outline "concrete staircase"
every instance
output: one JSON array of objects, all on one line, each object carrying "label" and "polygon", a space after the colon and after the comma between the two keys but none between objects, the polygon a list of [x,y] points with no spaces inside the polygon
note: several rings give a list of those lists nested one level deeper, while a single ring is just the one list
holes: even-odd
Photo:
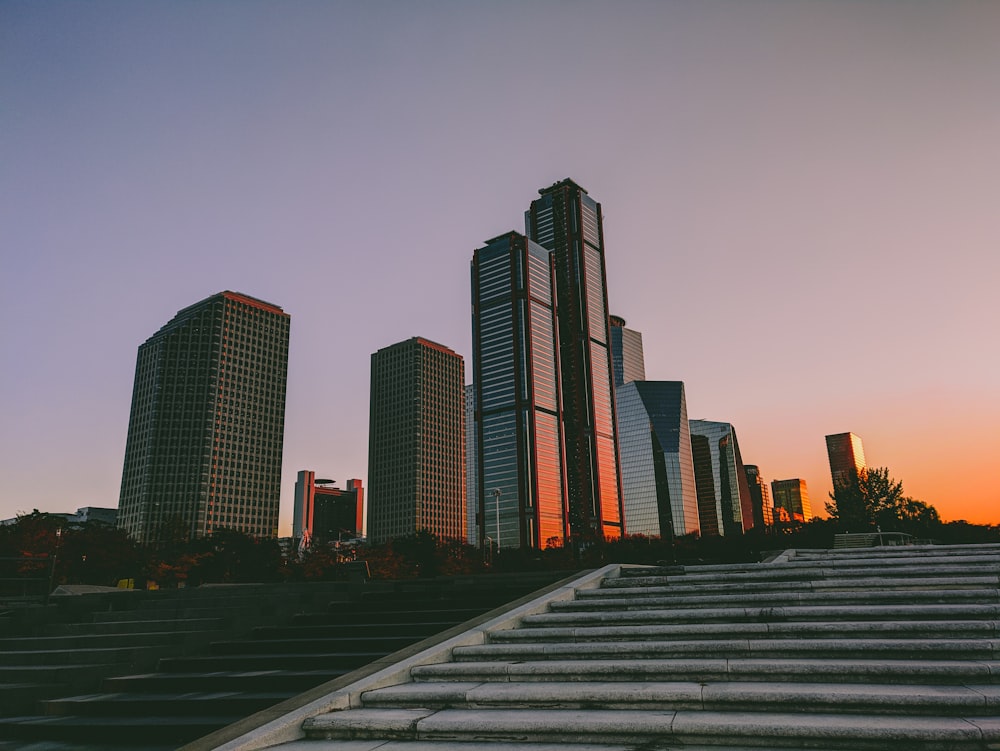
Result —
[{"label": "concrete staircase", "polygon": [[279,745],[284,751],[461,751],[494,747],[503,751],[667,749],[785,749],[933,751],[1000,748],[1000,545],[943,547],[916,546],[827,551],[789,551],[767,564],[656,568],[609,567],[392,666],[296,706],[223,743],[190,748],[249,749]]},{"label": "concrete staircase", "polygon": [[[204,588],[204,594],[190,593],[183,608],[153,601],[131,613],[96,614],[94,622],[61,627],[68,635],[44,637],[44,647],[32,639],[19,640],[36,647],[24,661],[67,659],[62,653],[86,642],[115,645],[115,649],[150,649],[141,660],[130,663],[144,672],[117,670],[89,693],[56,692],[22,702],[32,712],[0,720],[0,750],[4,749],[3,739],[43,745],[46,751],[78,751],[95,748],[172,749],[347,673],[551,582],[557,575],[547,574],[490,578],[490,587],[456,579],[395,583],[373,582],[357,591],[340,591],[324,584],[268,586],[251,591]],[[242,629],[207,631],[215,619],[241,623]],[[186,645],[193,637],[201,649],[169,649],[170,644]]]}]

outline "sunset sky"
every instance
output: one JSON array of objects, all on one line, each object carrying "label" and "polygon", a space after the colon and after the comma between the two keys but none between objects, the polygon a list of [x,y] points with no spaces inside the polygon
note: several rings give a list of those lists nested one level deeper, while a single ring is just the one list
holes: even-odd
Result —
[{"label": "sunset sky", "polygon": [[758,464],[766,480],[802,477],[820,511],[831,486],[823,435],[851,430],[861,436],[870,466],[887,466],[909,495],[934,504],[944,519],[1000,524],[1000,42],[1000,2],[885,0],[438,1],[101,1],[0,0],[0,515],[117,505],[137,347],[181,308],[227,288],[280,304],[292,317],[280,532],[289,534],[295,472],[306,468],[339,481],[366,476],[370,353],[417,334],[458,350],[471,377],[469,262],[482,241],[523,225],[523,214],[539,189],[570,176],[604,206],[610,308],[644,336],[647,378],[685,381],[690,417],[733,422],[746,463]]}]

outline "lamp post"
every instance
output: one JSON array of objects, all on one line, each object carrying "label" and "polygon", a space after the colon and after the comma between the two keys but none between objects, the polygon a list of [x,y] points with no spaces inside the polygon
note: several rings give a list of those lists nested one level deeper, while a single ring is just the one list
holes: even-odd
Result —
[{"label": "lamp post", "polygon": [[496,518],[496,536],[497,552],[500,553],[500,500],[502,492],[498,487],[491,492],[495,498]]}]

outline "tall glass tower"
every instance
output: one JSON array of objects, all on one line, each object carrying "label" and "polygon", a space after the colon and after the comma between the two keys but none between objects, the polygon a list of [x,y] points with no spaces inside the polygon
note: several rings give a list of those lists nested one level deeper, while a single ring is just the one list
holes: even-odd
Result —
[{"label": "tall glass tower", "polygon": [[119,503],[118,524],[139,542],[147,543],[181,534],[189,538],[208,536],[220,528],[234,529],[259,538],[277,536],[282,457],[290,317],[278,306],[228,290],[185,308],[139,347]]},{"label": "tall glass tower", "polygon": [[630,533],[670,538],[700,531],[692,447],[683,381],[631,381],[622,385],[617,392],[619,431],[626,526]]},{"label": "tall glass tower", "polygon": [[499,544],[500,549],[515,547],[542,548],[563,543],[567,534],[568,515],[560,407],[560,391],[556,320],[554,314],[553,254],[518,233],[511,232],[492,239],[475,252],[471,266],[473,321],[473,373],[478,409],[478,533],[480,542]]},{"label": "tall glass tower", "polygon": [[610,319],[610,337],[614,379],[616,389],[626,383],[632,381],[645,381],[644,357],[641,332],[627,328],[625,319],[611,314]]},{"label": "tall glass tower", "polygon": [[[739,534],[753,526],[753,510],[749,487],[734,428],[730,423],[702,420],[691,420],[690,426],[699,494],[699,506],[702,510],[702,526],[707,535],[713,527],[718,530],[718,534]],[[715,520],[705,518],[706,513],[715,515]]]},{"label": "tall glass tower", "polygon": [[540,197],[532,202],[525,218],[528,237],[552,252],[555,260],[556,300],[566,454],[566,469],[572,533],[615,538],[624,532],[623,513],[611,355],[602,216],[600,205],[579,185],[567,179],[539,191]]},{"label": "tall glass tower", "polygon": [[825,436],[834,490],[839,486],[856,482],[861,474],[866,471],[866,461],[861,438],[855,434],[848,432],[839,434],[833,434]]}]

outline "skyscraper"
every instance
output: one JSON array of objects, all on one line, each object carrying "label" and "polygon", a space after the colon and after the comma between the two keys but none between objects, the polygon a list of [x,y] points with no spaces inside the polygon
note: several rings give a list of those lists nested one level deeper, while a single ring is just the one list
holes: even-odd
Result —
[{"label": "skyscraper", "polygon": [[527,237],[554,253],[555,263],[556,299],[566,457],[566,470],[572,532],[615,538],[623,533],[623,514],[615,414],[613,377],[611,363],[603,231],[601,208],[580,186],[566,179],[540,191],[526,215]]},{"label": "skyscraper", "polygon": [[825,436],[834,489],[843,484],[856,481],[858,477],[866,468],[865,456],[860,436],[849,433],[833,434]]},{"label": "skyscraper", "polygon": [[378,544],[391,538],[426,531],[447,539],[465,539],[465,421],[464,364],[461,356],[444,346],[420,337],[415,337],[379,350],[372,355],[370,401],[368,539]]},{"label": "skyscraper", "polygon": [[748,464],[744,466],[751,497],[753,518],[753,527],[763,530],[772,526],[774,522],[773,507],[768,486],[764,480],[758,466]]},{"label": "skyscraper", "polygon": [[775,510],[784,509],[792,520],[799,521],[808,521],[812,518],[810,501],[805,480],[797,478],[783,480],[775,480],[771,482],[772,498]]},{"label": "skyscraper", "polygon": [[631,381],[622,385],[617,392],[619,438],[626,527],[629,533],[668,538],[700,531],[691,443],[683,382],[674,381]]},{"label": "skyscraper", "polygon": [[513,547],[545,548],[548,544],[562,545],[567,534],[568,515],[560,407],[559,367],[556,324],[553,308],[553,260],[551,252],[514,231],[492,239],[475,252],[471,266],[473,321],[473,363],[478,413],[479,542],[491,540],[503,549]]},{"label": "skyscraper", "polygon": [[276,537],[279,507],[290,318],[280,307],[239,293],[224,291],[184,309],[139,347],[120,495],[118,524],[140,543],[155,542],[164,534],[183,534],[191,538],[210,535],[217,529],[228,528],[258,537]]},{"label": "skyscraper", "polygon": [[479,511],[479,479],[478,464],[479,460],[478,443],[478,425],[476,417],[476,396],[474,384],[467,384],[465,388],[466,432],[466,539],[468,544],[479,546],[479,539],[477,521],[477,515]]},{"label": "skyscraper", "polygon": [[616,388],[627,382],[636,380],[643,381],[645,377],[642,337],[640,332],[626,328],[626,320],[618,316],[610,315],[610,335],[614,380]]},{"label": "skyscraper", "polygon": [[[752,526],[753,520],[750,493],[735,431],[731,423],[702,420],[691,420],[690,427],[695,455],[695,469],[699,492],[699,508],[704,509],[703,514],[714,508],[717,519],[716,526],[721,534],[739,534]],[[711,521],[707,523],[703,515],[702,525],[712,527]],[[704,476],[710,471],[711,477]]]}]

